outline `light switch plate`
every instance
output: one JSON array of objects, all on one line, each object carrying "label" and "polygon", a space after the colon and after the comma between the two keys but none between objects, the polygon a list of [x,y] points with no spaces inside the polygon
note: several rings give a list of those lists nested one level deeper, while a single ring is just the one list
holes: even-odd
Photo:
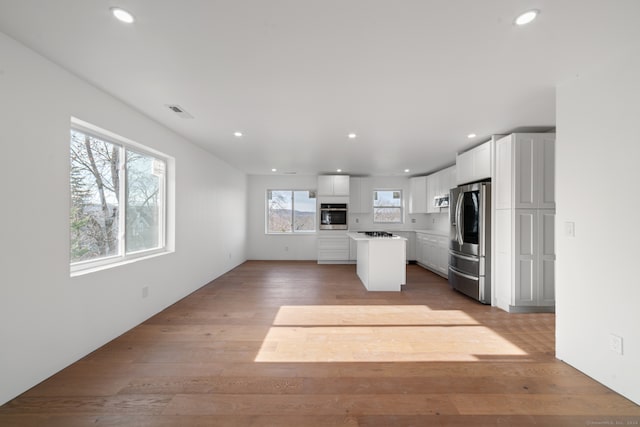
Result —
[{"label": "light switch plate", "polygon": [[567,222],[564,223],[565,227],[565,236],[568,237],[575,237],[575,224],[576,223],[567,221]]}]

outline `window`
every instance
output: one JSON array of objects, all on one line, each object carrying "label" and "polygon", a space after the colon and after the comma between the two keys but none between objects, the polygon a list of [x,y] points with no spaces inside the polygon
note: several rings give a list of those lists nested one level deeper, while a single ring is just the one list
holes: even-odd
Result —
[{"label": "window", "polygon": [[71,196],[70,219],[70,262],[72,272],[95,267],[161,251],[165,249],[165,214],[166,160],[115,138],[88,131],[72,123],[70,138],[70,188]]},{"label": "window", "polygon": [[403,223],[402,200],[402,190],[376,190],[374,192],[373,211],[374,223]]},{"label": "window", "polygon": [[291,190],[267,190],[267,233],[307,233],[316,231],[316,202],[315,191]]}]

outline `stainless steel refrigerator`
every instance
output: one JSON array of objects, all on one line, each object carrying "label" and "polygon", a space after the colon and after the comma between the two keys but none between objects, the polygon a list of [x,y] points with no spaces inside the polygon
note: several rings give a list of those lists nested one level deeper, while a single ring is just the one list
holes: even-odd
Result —
[{"label": "stainless steel refrigerator", "polygon": [[490,181],[462,185],[450,190],[450,234],[448,279],[451,286],[455,289],[485,304],[491,304],[491,264],[490,260],[491,246],[491,185]]}]

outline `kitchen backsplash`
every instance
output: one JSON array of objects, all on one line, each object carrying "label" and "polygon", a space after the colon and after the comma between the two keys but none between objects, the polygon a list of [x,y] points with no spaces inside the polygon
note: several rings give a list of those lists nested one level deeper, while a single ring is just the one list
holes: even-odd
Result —
[{"label": "kitchen backsplash", "polygon": [[434,230],[448,233],[449,227],[448,220],[449,218],[448,211],[443,213],[423,214],[407,214],[404,223],[400,224],[381,224],[373,222],[373,215],[370,213],[350,213],[350,218],[349,229],[352,230],[417,230]]}]

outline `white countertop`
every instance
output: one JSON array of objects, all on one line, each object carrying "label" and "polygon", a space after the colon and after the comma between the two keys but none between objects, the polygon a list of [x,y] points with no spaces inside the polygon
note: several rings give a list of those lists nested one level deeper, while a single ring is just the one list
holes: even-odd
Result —
[{"label": "white countertop", "polygon": [[368,236],[364,233],[355,231],[350,231],[352,232],[347,232],[347,236],[354,240],[369,241],[373,240],[378,241],[382,241],[386,240],[390,241],[401,240],[407,240],[406,238],[401,236],[395,235],[391,237],[382,237]]},{"label": "white countertop", "polygon": [[445,231],[435,230],[413,230],[417,233],[420,233],[434,235],[442,237],[448,237],[449,235],[449,233]]},{"label": "white countertop", "polygon": [[388,232],[393,234],[398,233],[414,232],[417,233],[428,234],[443,237],[448,237],[450,232],[446,231],[428,229],[419,229],[415,230],[415,229],[411,230],[407,229],[396,230],[380,229],[371,229],[353,230],[353,229],[348,232],[356,233],[360,231],[383,231]]}]

